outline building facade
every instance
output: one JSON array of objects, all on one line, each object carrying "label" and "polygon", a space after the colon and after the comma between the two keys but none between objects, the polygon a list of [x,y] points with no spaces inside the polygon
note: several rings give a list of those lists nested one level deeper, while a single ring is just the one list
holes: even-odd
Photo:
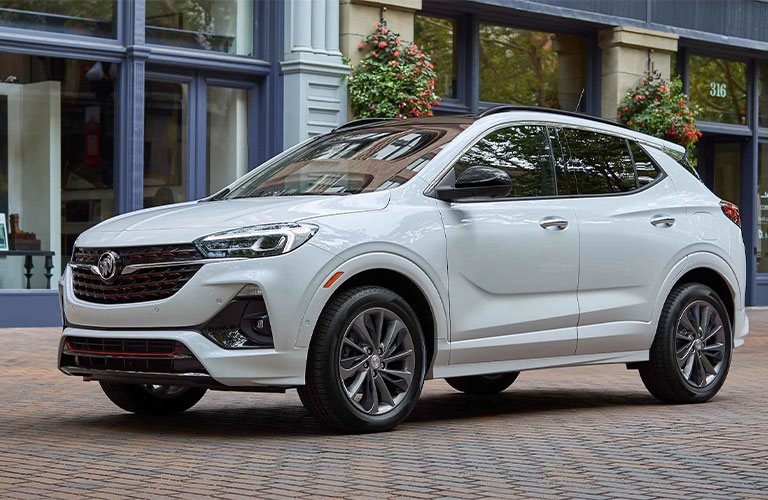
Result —
[{"label": "building facade", "polygon": [[3,251],[3,233],[0,229],[0,326],[45,326],[59,323],[56,283],[78,234],[104,219],[136,209],[205,197],[290,145],[329,130],[350,118],[347,104],[344,55],[354,64],[363,55],[357,46],[382,18],[407,41],[413,41],[430,53],[438,74],[439,113],[473,113],[499,103],[547,106],[614,118],[620,100],[649,69],[662,78],[679,75],[694,105],[702,107],[698,125],[704,134],[697,149],[698,167],[706,184],[717,194],[740,205],[750,281],[747,291],[748,304],[768,304],[768,4],[763,0],[260,0],[84,0],[57,2],[0,0],[0,209],[15,250]]}]

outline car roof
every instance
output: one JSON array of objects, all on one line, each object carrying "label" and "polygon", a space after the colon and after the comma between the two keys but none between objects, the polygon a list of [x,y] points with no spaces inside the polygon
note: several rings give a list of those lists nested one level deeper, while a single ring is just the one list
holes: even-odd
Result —
[{"label": "car roof", "polygon": [[563,125],[569,124],[575,126],[595,128],[600,131],[607,132],[631,138],[656,147],[681,153],[685,152],[685,148],[669,141],[643,133],[611,120],[585,114],[555,109],[530,106],[500,105],[485,110],[477,114],[447,115],[403,119],[387,118],[365,118],[351,121],[334,129],[333,132],[367,128],[394,126],[414,126],[447,125],[452,124],[466,126],[481,120],[487,120],[495,122],[502,122],[506,119],[523,120],[528,119],[545,121]]}]

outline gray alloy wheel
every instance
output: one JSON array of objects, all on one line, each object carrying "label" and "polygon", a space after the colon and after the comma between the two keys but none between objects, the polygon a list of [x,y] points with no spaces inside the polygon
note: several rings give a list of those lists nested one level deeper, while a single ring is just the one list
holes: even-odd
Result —
[{"label": "gray alloy wheel", "polygon": [[676,325],[676,351],[678,366],[686,382],[697,388],[704,388],[715,380],[723,365],[725,357],[725,332],[722,318],[716,309],[709,303],[703,300],[696,300],[688,305],[681,313]]},{"label": "gray alloy wheel", "polygon": [[726,378],[731,360],[733,333],[728,311],[721,298],[712,288],[700,283],[685,283],[674,288],[668,297],[661,313],[655,337],[650,349],[648,362],[638,363],[639,373],[644,384],[651,394],[658,399],[670,403],[700,403],[708,400],[718,393]]},{"label": "gray alloy wheel", "polygon": [[357,409],[369,415],[380,415],[390,412],[403,401],[413,380],[416,358],[411,334],[402,319],[391,310],[378,307],[373,307],[359,313],[347,328],[339,347],[339,378],[347,397]]}]

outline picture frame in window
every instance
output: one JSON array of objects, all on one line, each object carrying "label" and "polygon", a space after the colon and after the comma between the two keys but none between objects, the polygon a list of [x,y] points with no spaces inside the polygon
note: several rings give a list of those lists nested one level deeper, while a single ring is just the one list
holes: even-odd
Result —
[{"label": "picture frame in window", "polygon": [[7,224],[6,214],[0,212],[0,252],[8,251],[9,249],[8,239]]}]

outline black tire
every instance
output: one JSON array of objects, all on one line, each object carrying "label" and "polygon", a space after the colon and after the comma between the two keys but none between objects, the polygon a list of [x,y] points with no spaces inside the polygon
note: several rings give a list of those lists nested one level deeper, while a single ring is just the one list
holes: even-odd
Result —
[{"label": "black tire", "polygon": [[[423,333],[416,315],[404,299],[391,290],[377,286],[363,286],[349,289],[340,293],[327,304],[319,319],[310,344],[306,370],[306,385],[298,388],[298,393],[305,408],[324,425],[343,432],[355,433],[378,432],[390,430],[407,418],[417,404],[425,377],[426,355]],[[388,310],[401,319],[410,334],[414,356],[410,385],[400,393],[401,400],[384,414],[368,414],[358,408],[348,395],[340,374],[340,363],[343,338],[355,318],[373,308]]]},{"label": "black tire", "polygon": [[446,382],[452,387],[457,390],[469,394],[494,394],[502,392],[510,386],[516,379],[520,372],[508,372],[506,373],[446,378]]},{"label": "black tire", "polygon": [[114,404],[127,411],[138,414],[163,415],[180,413],[194,406],[204,395],[208,389],[191,387],[170,387],[170,394],[167,390],[168,386],[149,386],[141,384],[132,384],[101,381],[100,384],[103,391]]},{"label": "black tire", "polygon": [[[650,361],[639,364],[639,372],[644,385],[654,397],[664,402],[684,404],[705,402],[713,397],[719,390],[725,381],[731,361],[733,339],[731,321],[725,306],[716,292],[707,286],[697,283],[687,283],[674,288],[667,299],[661,314],[655,338],[650,350]],[[721,317],[723,335],[723,344],[722,363],[716,376],[702,387],[696,387],[688,381],[678,366],[676,331],[683,312],[700,301],[712,306]],[[700,354],[694,351],[694,357]]]}]

